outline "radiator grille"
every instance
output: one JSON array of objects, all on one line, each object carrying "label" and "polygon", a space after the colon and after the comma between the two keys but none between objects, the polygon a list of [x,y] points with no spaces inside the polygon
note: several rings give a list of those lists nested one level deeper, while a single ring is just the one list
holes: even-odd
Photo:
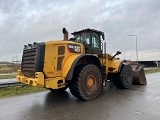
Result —
[{"label": "radiator grille", "polygon": [[22,70],[25,76],[28,77],[34,77],[35,70],[35,66],[36,54],[36,48],[31,48],[33,49],[28,49],[23,51],[22,65],[21,63]]}]

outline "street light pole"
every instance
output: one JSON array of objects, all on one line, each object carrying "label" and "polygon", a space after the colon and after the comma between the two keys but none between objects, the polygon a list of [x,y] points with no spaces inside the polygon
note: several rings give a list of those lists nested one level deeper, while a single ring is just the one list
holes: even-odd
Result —
[{"label": "street light pole", "polygon": [[138,53],[137,40],[137,35],[128,35],[131,36],[135,36],[136,38],[136,52],[137,62],[138,64]]}]

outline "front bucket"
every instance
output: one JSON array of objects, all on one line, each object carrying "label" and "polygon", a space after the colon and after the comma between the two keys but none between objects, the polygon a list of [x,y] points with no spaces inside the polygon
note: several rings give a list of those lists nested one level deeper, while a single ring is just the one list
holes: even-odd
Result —
[{"label": "front bucket", "polygon": [[133,84],[136,84],[143,85],[147,84],[145,73],[143,67],[143,65],[136,63],[130,63],[128,64],[132,67],[133,73]]}]

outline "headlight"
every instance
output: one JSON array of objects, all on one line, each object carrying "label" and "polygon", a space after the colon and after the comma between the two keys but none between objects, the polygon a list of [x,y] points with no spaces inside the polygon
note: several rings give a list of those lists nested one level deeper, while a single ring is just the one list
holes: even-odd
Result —
[{"label": "headlight", "polygon": [[33,44],[24,45],[24,50],[33,49],[31,48],[36,48],[38,43],[34,42]]},{"label": "headlight", "polygon": [[32,49],[33,45],[32,44],[28,44],[28,49]]},{"label": "headlight", "polygon": [[24,45],[24,50],[25,50],[29,47],[27,45]]},{"label": "headlight", "polygon": [[35,47],[36,49],[37,44],[35,41],[33,44],[34,49]]},{"label": "headlight", "polygon": [[81,49],[80,46],[76,45],[74,47],[74,51],[76,52],[80,52]]}]

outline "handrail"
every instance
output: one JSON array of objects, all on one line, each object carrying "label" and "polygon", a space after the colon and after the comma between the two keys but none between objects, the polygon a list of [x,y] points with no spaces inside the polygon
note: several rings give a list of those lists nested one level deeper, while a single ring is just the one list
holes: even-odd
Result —
[{"label": "handrail", "polygon": [[26,85],[20,82],[3,82],[5,83],[0,83],[0,88],[5,88],[18,86],[22,86]]}]

